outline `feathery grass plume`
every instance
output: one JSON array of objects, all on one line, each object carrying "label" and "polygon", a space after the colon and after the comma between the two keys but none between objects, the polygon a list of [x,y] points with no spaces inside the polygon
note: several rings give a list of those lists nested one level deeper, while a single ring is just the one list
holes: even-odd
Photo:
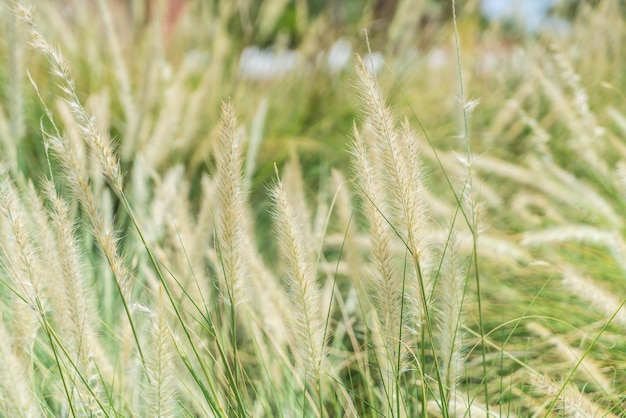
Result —
[{"label": "feathery grass plume", "polygon": [[[622,222],[611,207],[604,202],[597,192],[593,192],[589,201],[586,200],[584,194],[580,195],[576,193],[572,193],[570,186],[563,184],[564,178],[559,181],[554,179],[550,176],[546,176],[546,168],[540,169],[542,163],[532,164],[532,158],[528,159],[531,163],[534,169],[526,168],[519,165],[483,155],[473,162],[473,168],[483,172],[499,176],[510,180],[518,184],[528,186],[534,189],[539,190],[557,201],[564,203],[569,207],[581,211],[581,208],[592,213],[597,216],[607,220],[613,224]],[[585,187],[585,191],[590,190],[582,182],[580,187]],[[599,199],[595,199],[597,195]]]},{"label": "feathery grass plume", "polygon": [[58,196],[51,181],[46,181],[43,185],[44,193],[52,206],[48,211],[51,226],[54,231],[55,254],[58,258],[59,270],[59,277],[50,278],[50,287],[56,286],[62,294],[61,300],[50,302],[51,307],[57,308],[54,312],[54,331],[57,336],[54,342],[58,347],[58,363],[61,373],[67,377],[70,390],[66,393],[67,399],[74,410],[93,413],[107,404],[104,388],[115,381],[113,368],[105,354],[96,332],[97,327],[96,316],[93,310],[93,297],[89,293],[85,281],[85,274],[81,261],[79,245],[76,238],[68,204]]},{"label": "feathery grass plume", "polygon": [[233,107],[228,103],[223,103],[220,130],[220,140],[217,148],[216,159],[220,208],[216,239],[219,259],[219,271],[224,288],[224,299],[234,306],[241,302],[244,297],[247,268],[246,260],[242,257],[247,226],[244,222],[247,218],[244,213],[246,202],[243,187],[243,135],[237,124],[237,118]]},{"label": "feathery grass plume", "polygon": [[[75,119],[77,128],[85,140],[95,152],[98,159],[106,176],[111,182],[118,194],[122,191],[122,179],[118,161],[114,154],[108,137],[97,129],[95,120],[87,114],[77,97],[74,88],[74,83],[70,76],[69,67],[62,54],[50,46],[37,29],[33,21],[31,12],[22,6],[18,10],[18,16],[29,24],[32,45],[46,56],[52,65],[52,71],[62,82],[62,89],[66,96],[65,101]],[[72,146],[58,135],[48,135],[46,142],[54,151],[65,169],[63,173],[67,178],[74,193],[81,203],[87,214],[95,236],[111,267],[124,295],[128,298],[130,291],[130,276],[116,247],[116,240],[114,232],[109,229],[99,213],[98,206],[90,186],[90,181],[80,157],[76,155]],[[46,113],[51,117],[50,111],[46,109]]]},{"label": "feathery grass plume", "polygon": [[[345,297],[345,303],[347,311],[351,314],[357,313],[359,309],[357,304],[364,306],[363,312],[371,311],[363,305],[367,305],[367,284],[362,278],[362,263],[360,251],[359,234],[357,227],[357,222],[354,211],[351,193],[348,182],[340,171],[336,170],[332,170],[332,181],[334,189],[337,190],[336,208],[339,226],[337,240],[338,247],[341,249],[341,259],[344,260],[347,270],[344,274],[352,281],[354,287],[351,289],[350,294]],[[330,236],[325,240],[327,245],[332,244],[332,237]]]},{"label": "feathery grass plume", "polygon": [[[23,197],[24,204],[30,215],[29,220],[33,226],[33,239],[39,249],[39,256],[46,267],[46,274],[41,278],[45,283],[45,292],[48,310],[47,318],[51,326],[44,327],[47,333],[51,331],[49,342],[56,353],[55,360],[63,379],[67,379],[69,391],[64,392],[68,401],[75,410],[91,411],[100,409],[95,403],[102,404],[104,382],[114,382],[114,376],[111,366],[95,333],[96,323],[95,315],[90,309],[93,305],[93,299],[88,294],[83,285],[85,281],[84,272],[80,269],[79,246],[74,237],[69,206],[55,194],[53,198],[50,192],[56,193],[49,180],[43,183],[44,192],[52,203],[52,209],[46,210],[31,181]],[[57,203],[64,205],[60,212]],[[100,400],[96,402],[93,396],[99,396]]]},{"label": "feathery grass plume", "polygon": [[66,343],[68,355],[73,358],[76,365],[90,382],[98,379],[98,374],[102,374],[107,378],[113,378],[112,367],[102,352],[101,344],[96,331],[98,327],[93,309],[93,298],[85,282],[86,275],[81,260],[81,254],[80,245],[75,236],[74,226],[71,220],[69,205],[58,195],[53,184],[48,180],[44,185],[44,193],[52,205],[49,212],[51,225],[56,233],[56,243],[61,271],[65,311],[57,312],[58,318],[58,326],[69,334],[69,339]]},{"label": "feathery grass plume", "polygon": [[[369,192],[377,196],[374,209],[382,218],[377,221],[385,224],[402,242],[406,267],[397,269],[386,256],[383,284],[392,286],[385,293],[393,298],[384,302],[388,307],[400,311],[383,314],[398,315],[400,323],[393,324],[395,330],[393,344],[386,344],[395,348],[387,354],[387,359],[392,361],[393,376],[386,376],[388,384],[385,389],[389,413],[401,414],[399,379],[405,345],[414,332],[407,331],[422,328],[422,343],[427,340],[434,342],[429,304],[432,296],[432,282],[429,276],[431,265],[430,238],[432,234],[428,225],[421,161],[417,138],[405,118],[399,126],[391,110],[386,105],[375,77],[357,54],[358,87],[369,128],[368,140],[371,144],[370,150],[362,151],[365,167],[361,171],[371,170],[371,176],[379,185]],[[426,402],[428,395],[427,384],[423,368],[420,372],[422,381],[421,394],[422,402]],[[381,201],[389,202],[383,208]],[[425,350],[425,344],[420,344],[421,350]],[[366,195],[366,199],[370,199],[372,195]],[[391,316],[391,321],[398,321]]]},{"label": "feathery grass plume", "polygon": [[452,410],[456,409],[456,405],[451,405],[457,398],[457,381],[461,374],[463,361],[461,352],[463,336],[462,328],[463,324],[463,305],[466,289],[466,278],[460,261],[456,234],[452,232],[445,252],[439,277],[435,290],[437,296],[436,307],[438,314],[438,326],[437,343],[441,360],[439,364],[441,369],[440,373],[443,380],[443,388],[448,392],[443,398],[447,400]]},{"label": "feathery grass plume", "polygon": [[[136,145],[140,119],[132,92],[129,72],[122,55],[120,39],[119,41],[111,12],[106,0],[98,0],[97,2],[99,11],[103,21],[108,41],[107,44],[110,49],[114,73],[119,90],[118,95],[124,114],[126,121],[124,140],[124,145],[121,151],[131,149]],[[130,159],[130,154],[121,152],[122,158]]]},{"label": "feathery grass plume", "polygon": [[615,178],[615,182],[616,188],[619,194],[620,199],[624,202],[626,202],[626,160],[622,159],[618,161],[615,167],[613,177]]},{"label": "feathery grass plume", "polygon": [[612,394],[611,384],[610,380],[605,377],[599,365],[581,350],[572,346],[566,342],[560,337],[538,323],[534,322],[530,322],[525,325],[529,331],[548,341],[555,349],[558,356],[562,358],[568,367],[577,367],[576,371],[578,375],[582,376],[590,382],[594,387],[598,388],[608,395]]},{"label": "feathery grass plume", "polygon": [[566,268],[563,273],[562,282],[563,286],[570,292],[582,300],[590,304],[590,306],[608,318],[615,315],[613,322],[626,331],[626,310],[622,305],[622,300],[618,299],[614,294],[598,285],[594,280],[580,276],[571,268]]},{"label": "feathery grass plume", "polygon": [[89,145],[99,162],[104,174],[111,183],[117,193],[122,192],[122,177],[119,163],[113,149],[111,138],[98,126],[96,121],[85,109],[78,98],[75,88],[75,84],[71,74],[69,63],[61,52],[51,46],[39,31],[33,19],[32,12],[22,5],[18,5],[16,13],[18,18],[26,23],[31,39],[31,45],[45,56],[51,65],[51,71],[59,80],[61,89],[64,95],[64,99],[69,107],[80,131],[84,139]]},{"label": "feathery grass plume", "polygon": [[129,300],[132,286],[131,275],[126,266],[125,261],[118,250],[116,232],[109,226],[104,218],[91,186],[91,181],[70,144],[66,140],[54,135],[46,135],[46,142],[63,167],[63,174],[66,178],[73,193],[80,203],[87,216],[93,234],[108,262],[123,295],[125,299]]},{"label": "feathery grass plume", "polygon": [[[25,45],[24,39],[25,34],[20,21],[12,18],[12,14],[9,9],[14,6],[13,1],[5,1],[0,7],[3,17],[0,23],[8,26],[7,31],[7,44],[10,53],[8,61],[8,80],[6,83],[7,93],[7,97],[10,103],[8,107],[8,113],[9,129],[12,146],[7,146],[6,152],[10,155],[20,148],[20,143],[26,133],[24,107],[24,51]],[[18,163],[17,158],[10,161],[16,165],[9,167],[18,170]]]},{"label": "feathery grass plume", "polygon": [[622,270],[626,272],[626,243],[619,232],[604,230],[590,226],[584,225],[573,225],[569,226],[557,227],[539,231],[523,233],[521,244],[525,246],[536,246],[548,244],[574,242],[589,245],[598,245],[604,247],[609,253]]},{"label": "feathery grass plume", "polygon": [[[33,83],[45,112],[53,127],[54,133],[45,135],[46,147],[52,149],[61,164],[63,174],[66,178],[72,191],[81,204],[91,225],[92,232],[113,274],[118,292],[142,362],[144,358],[131,313],[130,303],[133,283],[131,274],[127,267],[126,262],[117,245],[116,233],[113,227],[108,225],[101,213],[90,184],[90,178],[82,167],[77,156],[68,141],[63,139],[54,121],[52,114],[39,93],[37,86]],[[71,111],[79,131],[97,158],[106,177],[117,195],[126,201],[123,191],[122,177],[118,160],[113,151],[110,138],[98,129],[95,119],[88,114],[78,99],[66,60],[62,54],[50,46],[38,30],[33,20],[31,12],[21,5],[17,8],[17,16],[28,24],[32,45],[46,56],[51,64],[53,73],[59,78],[66,102]]]},{"label": "feathery grass plume", "polygon": [[512,199],[511,206],[512,211],[525,223],[530,226],[537,226],[549,222],[559,224],[563,224],[567,223],[565,219],[556,209],[547,196],[522,190],[514,195]]},{"label": "feathery grass plume", "polygon": [[374,152],[380,156],[381,167],[378,173],[383,173],[383,177],[392,202],[390,206],[390,216],[385,214],[388,222],[392,222],[396,232],[404,244],[411,257],[411,262],[417,284],[407,281],[407,295],[414,297],[422,318],[426,317],[427,308],[426,304],[432,290],[428,277],[431,261],[431,257],[428,242],[429,233],[426,212],[426,205],[423,198],[423,177],[417,141],[406,119],[402,123],[398,130],[397,122],[390,109],[385,105],[381,91],[373,74],[367,68],[359,56],[357,56],[357,71],[362,104],[371,124]]},{"label": "feathery grass plume", "polygon": [[[589,110],[586,93],[580,88],[578,76],[572,72],[566,70],[563,75],[566,83],[574,87],[575,96],[571,98],[567,97],[564,89],[555,82],[551,76],[537,66],[532,66],[532,73],[539,83],[541,89],[551,101],[556,111],[560,113],[561,118],[573,135],[568,144],[581,160],[590,165],[595,173],[605,179],[609,178],[610,171],[608,165],[600,153],[603,150],[597,149],[605,142],[601,140],[604,135],[604,129],[598,126],[594,116]],[[560,55],[554,59],[558,65],[564,62],[564,56]]]},{"label": "feathery grass plume", "polygon": [[269,106],[269,101],[267,97],[263,97],[259,104],[250,128],[250,132],[248,144],[248,150],[246,156],[244,182],[245,189],[249,189],[252,183],[253,176],[256,168],[256,160],[258,156],[262,140],[263,140],[263,132]]},{"label": "feathery grass plume", "polygon": [[[54,133],[44,133],[44,141],[46,149],[51,149],[63,168],[62,173],[66,179],[74,195],[78,200],[83,208],[91,225],[92,232],[106,259],[113,273],[121,294],[125,301],[129,300],[132,282],[131,276],[117,247],[115,232],[107,224],[99,209],[98,204],[91,186],[91,182],[80,156],[77,152],[77,147],[61,135],[55,123],[51,112],[45,103],[37,87],[33,82],[34,87],[46,114],[53,126]],[[121,189],[115,191],[120,193]],[[35,32],[33,36],[39,34]]]},{"label": "feathery grass plume", "polygon": [[8,177],[7,170],[4,166],[0,166],[0,220],[6,221],[4,236],[0,243],[0,264],[12,281],[8,286],[13,298],[13,303],[11,307],[13,324],[12,331],[16,345],[16,352],[25,358],[31,355],[37,332],[40,328],[45,312],[42,277],[45,277],[45,269],[41,262],[39,250],[34,241],[26,212],[19,198],[19,194]]},{"label": "feathery grass plume", "polygon": [[604,410],[602,406],[595,403],[584,393],[580,391],[571,384],[566,383],[565,388],[554,382],[549,376],[532,373],[534,378],[531,383],[538,392],[551,397],[559,397],[555,400],[554,407],[560,416],[576,418],[603,417],[618,418],[608,411]]},{"label": "feathery grass plume", "polygon": [[296,357],[308,382],[319,391],[317,386],[321,377],[322,362],[325,355],[324,324],[320,303],[321,295],[317,284],[313,267],[309,261],[307,245],[305,241],[300,218],[290,203],[282,180],[279,177],[271,192],[274,207],[273,216],[279,242],[281,254],[287,266],[287,273],[286,280],[292,302],[293,333],[292,338]]},{"label": "feathery grass plume", "polygon": [[32,373],[28,372],[28,366],[30,359],[25,358],[14,351],[14,333],[10,332],[5,326],[2,316],[0,315],[0,354],[1,361],[0,362],[0,410],[4,416],[11,417],[33,417],[44,416],[38,408],[38,402],[34,394],[32,384]]},{"label": "feathery grass plume", "polygon": [[10,128],[10,123],[4,108],[0,102],[0,140],[1,148],[3,155],[3,160],[11,164],[11,167],[18,167],[18,153],[11,135]]},{"label": "feathery grass plume", "polygon": [[[369,224],[370,256],[370,261],[373,265],[373,271],[369,274],[371,282],[371,292],[376,310],[376,317],[382,334],[379,339],[384,345],[383,350],[383,357],[378,359],[388,386],[392,384],[398,376],[403,350],[398,350],[400,337],[407,334],[406,324],[408,320],[407,310],[409,307],[405,297],[405,278],[396,270],[392,244],[394,233],[385,214],[389,212],[384,192],[385,185],[376,174],[363,138],[354,125],[352,149],[357,182],[362,194],[364,212]],[[392,390],[393,385],[388,390]]]},{"label": "feathery grass plume", "polygon": [[147,354],[146,371],[150,380],[144,383],[143,395],[146,407],[145,416],[160,417],[170,417],[179,416],[180,411],[176,411],[176,392],[174,346],[170,328],[167,321],[168,317],[165,294],[160,284],[157,290],[156,307],[151,311],[152,327],[150,334],[151,340]]},{"label": "feathery grass plume", "polygon": [[[297,213],[301,221],[305,242],[315,242],[320,241],[321,237],[316,236],[313,227],[313,217],[305,196],[305,192],[307,187],[302,176],[302,170],[295,146],[290,147],[290,155],[283,169],[283,180],[289,202]],[[312,251],[310,255],[311,258],[315,257],[314,248],[308,248]]]},{"label": "feathery grass plume", "polygon": [[576,209],[583,216],[587,216],[587,212],[592,214],[596,222],[603,221],[607,223],[613,228],[621,228],[624,224],[623,216],[615,211],[610,201],[599,193],[592,185],[576,177],[573,173],[569,172],[558,166],[549,160],[537,161],[537,159],[530,157],[528,160],[529,165],[534,171],[548,174],[561,183],[566,190],[576,190],[577,201],[578,200]]},{"label": "feathery grass plume", "polygon": [[157,169],[171,156],[170,150],[179,145],[177,140],[181,129],[181,117],[187,108],[189,96],[188,83],[194,67],[189,61],[184,61],[174,74],[172,80],[162,80],[166,87],[161,86],[156,90],[163,93],[158,102],[159,111],[151,130],[145,130],[146,135],[141,138],[137,146],[145,156],[145,160],[151,168]]},{"label": "feathery grass plume", "polygon": [[25,211],[28,215],[27,221],[30,223],[33,236],[33,243],[36,243],[42,264],[46,266],[46,275],[41,279],[45,284],[45,292],[47,300],[49,304],[49,308],[54,314],[66,312],[62,280],[63,276],[56,239],[56,233],[48,215],[48,211],[44,208],[44,202],[38,193],[32,181],[28,180],[27,186],[22,193],[21,200],[24,206]]}]

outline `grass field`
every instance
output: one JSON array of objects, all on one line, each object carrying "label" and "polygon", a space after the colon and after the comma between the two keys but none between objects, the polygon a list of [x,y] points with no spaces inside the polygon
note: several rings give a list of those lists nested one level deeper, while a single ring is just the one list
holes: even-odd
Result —
[{"label": "grass field", "polygon": [[512,24],[489,24],[478,13],[478,2],[416,1],[379,2],[371,1],[188,1],[177,15],[166,1],[152,3],[149,13],[143,2],[37,0],[0,0],[0,416],[227,417],[453,417],[626,416],[626,151],[626,70],[626,10],[616,1],[572,2],[563,13],[567,29],[526,34]]}]

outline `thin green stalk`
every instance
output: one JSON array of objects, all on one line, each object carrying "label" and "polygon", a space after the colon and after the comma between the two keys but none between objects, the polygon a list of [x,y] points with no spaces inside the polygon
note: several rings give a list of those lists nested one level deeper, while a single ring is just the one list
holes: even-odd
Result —
[{"label": "thin green stalk", "polygon": [[[471,160],[471,152],[468,119],[465,103],[464,83],[463,78],[459,36],[457,24],[456,9],[456,1],[452,0],[453,23],[455,38],[455,42],[458,70],[463,117],[465,139],[466,139],[467,162],[469,166],[467,175],[469,181],[472,169]],[[478,263],[477,240],[477,226],[473,221],[471,229],[472,237],[472,255],[475,267],[474,272],[477,290],[478,318],[479,331],[482,336],[484,333],[484,325],[480,281],[480,272]],[[485,406],[487,414],[489,414],[489,397],[485,346],[483,344],[482,351],[483,376],[485,399]]]}]

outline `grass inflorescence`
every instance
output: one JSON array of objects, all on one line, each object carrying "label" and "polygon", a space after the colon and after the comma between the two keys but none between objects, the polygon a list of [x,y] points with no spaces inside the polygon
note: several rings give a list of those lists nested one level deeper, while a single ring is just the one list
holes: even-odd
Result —
[{"label": "grass inflorescence", "polygon": [[626,359],[624,277],[626,270],[626,119],[622,92],[626,85],[620,61],[626,42],[624,12],[613,2],[582,2],[568,12],[567,30],[523,35],[514,27],[487,26],[472,4],[400,1],[388,9],[373,1],[329,2],[327,10],[307,1],[180,2],[164,1],[149,9],[141,2],[42,1],[30,6],[19,0],[3,0],[0,9],[0,416],[238,416],[387,416],[626,416]]}]

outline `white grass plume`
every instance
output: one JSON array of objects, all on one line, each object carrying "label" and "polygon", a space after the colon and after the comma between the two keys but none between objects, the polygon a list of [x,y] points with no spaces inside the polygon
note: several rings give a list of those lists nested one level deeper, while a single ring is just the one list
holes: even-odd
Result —
[{"label": "white grass plume", "polygon": [[[71,220],[69,205],[57,193],[52,182],[48,181],[43,184],[44,193],[51,204],[49,212],[50,223],[55,233],[56,252],[60,269],[59,283],[51,283],[50,286],[58,286],[63,293],[62,299],[53,305],[61,306],[55,313],[57,329],[61,338],[62,351],[68,358],[66,373],[76,385],[81,399],[88,399],[94,396],[100,396],[100,404],[104,396],[103,382],[114,382],[113,368],[106,357],[97,333],[97,319],[93,309],[94,300],[86,284],[86,275],[81,260],[80,245],[75,236],[74,226]],[[82,384],[90,385],[90,389],[86,390]],[[96,405],[84,406],[91,410]],[[84,383],[78,379],[78,375],[82,376]],[[71,403],[77,399],[69,399]]]},{"label": "white grass plume", "polygon": [[7,97],[10,102],[10,106],[8,107],[9,117],[10,138],[13,142],[13,146],[17,146],[21,142],[24,137],[26,132],[25,117],[24,86],[24,53],[25,45],[24,41],[25,33],[20,21],[12,19],[12,14],[9,10],[12,2],[6,1],[0,8],[5,22],[0,21],[0,23],[7,23],[8,29],[8,37],[7,41],[10,51],[9,59],[7,64],[9,81],[6,83],[8,88]]},{"label": "white grass plume", "polygon": [[375,153],[380,156],[381,167],[378,173],[382,174],[391,200],[389,221],[391,221],[409,253],[417,284],[409,283],[406,292],[414,297],[424,316],[427,309],[424,296],[429,297],[431,290],[430,282],[427,278],[431,262],[431,256],[428,243],[429,231],[423,192],[423,177],[416,137],[410,128],[408,121],[404,120],[400,127],[390,109],[385,105],[381,91],[375,78],[367,69],[362,60],[357,55],[357,70],[361,99],[364,109],[372,128],[372,140]]},{"label": "white grass plume", "polygon": [[588,381],[608,395],[612,394],[611,381],[603,374],[601,366],[597,363],[581,349],[572,346],[557,335],[555,335],[549,330],[536,322],[530,322],[525,325],[529,331],[547,341],[553,346],[556,354],[562,358],[567,367],[575,368],[578,375]]},{"label": "white grass plume", "polygon": [[71,220],[69,205],[57,193],[51,182],[45,182],[44,191],[51,204],[50,215],[50,221],[56,233],[56,242],[61,270],[62,286],[64,293],[64,301],[65,311],[58,313],[60,320],[59,325],[69,330],[70,335],[72,336],[68,346],[70,355],[76,358],[78,366],[82,368],[87,377],[96,370],[90,370],[92,360],[98,360],[98,367],[102,372],[111,370],[111,366],[106,363],[106,359],[101,357],[97,358],[97,353],[100,343],[96,334],[97,324],[93,309],[93,298],[89,291],[86,281],[86,275],[81,260],[80,244],[75,237],[74,225]]},{"label": "white grass plume", "polygon": [[14,341],[12,333],[5,326],[2,316],[0,316],[0,354],[1,361],[0,362],[0,409],[4,416],[19,417],[37,417],[42,415],[37,406],[38,402],[35,397],[33,391],[31,378],[32,374],[28,371],[28,361],[14,351]]},{"label": "white grass plume", "polygon": [[296,357],[306,375],[307,381],[315,385],[320,379],[325,347],[324,334],[324,323],[320,306],[321,296],[312,264],[309,260],[306,242],[303,241],[304,236],[300,219],[289,202],[283,182],[279,178],[271,193],[274,206],[273,213],[282,257],[287,265],[287,275],[286,280],[293,306],[293,341]]},{"label": "white grass plume", "polygon": [[105,28],[108,41],[107,44],[110,49],[114,73],[119,90],[118,95],[126,119],[126,123],[124,139],[124,147],[122,150],[122,156],[130,160],[130,152],[136,144],[140,118],[137,112],[137,107],[132,92],[131,83],[128,69],[123,59],[120,40],[116,34],[116,30],[110,10],[106,0],[98,0],[97,3]]},{"label": "white grass plume", "polygon": [[590,278],[584,277],[579,274],[572,268],[566,268],[563,273],[562,282],[563,286],[570,292],[585,302],[590,304],[590,306],[608,318],[615,315],[613,322],[624,330],[626,330],[626,310],[622,305],[622,301],[616,297],[616,295],[605,289]]},{"label": "white grass plume", "polygon": [[51,46],[39,31],[33,19],[32,12],[20,5],[17,10],[17,16],[27,24],[32,46],[46,57],[51,65],[52,72],[59,80],[61,89],[64,95],[64,99],[69,107],[80,131],[84,139],[89,145],[98,160],[105,175],[118,193],[122,191],[122,177],[119,162],[114,152],[114,148],[110,136],[97,125],[96,121],[86,110],[78,98],[68,62],[62,53]]},{"label": "white grass plume", "polygon": [[552,398],[557,397],[554,402],[554,408],[559,416],[577,418],[600,417],[610,417],[615,418],[615,415],[605,410],[599,405],[593,402],[585,393],[580,391],[571,384],[566,384],[565,388],[555,382],[548,376],[535,373],[531,373],[531,383],[537,391]]},{"label": "white grass plume", "polygon": [[218,189],[220,205],[219,217],[217,221],[217,243],[219,259],[219,270],[221,281],[225,285],[223,290],[225,299],[232,305],[237,305],[244,296],[244,287],[247,273],[246,261],[243,257],[247,227],[245,221],[248,219],[244,212],[246,203],[243,187],[243,149],[244,145],[241,131],[238,127],[235,111],[228,102],[223,105],[220,129],[220,138],[216,154],[217,164]]},{"label": "white grass plume", "polygon": [[616,231],[609,231],[585,225],[568,225],[570,226],[557,227],[539,231],[527,232],[523,234],[521,244],[525,246],[537,246],[551,244],[569,243],[570,242],[586,245],[596,245],[604,247],[610,254],[621,269],[626,272],[626,243],[620,233]]},{"label": "white grass plume", "polygon": [[404,303],[404,281],[402,275],[396,271],[393,250],[393,244],[394,234],[384,214],[389,212],[383,192],[384,184],[374,175],[373,166],[368,155],[363,138],[354,126],[353,150],[355,170],[358,184],[361,190],[364,212],[369,224],[370,257],[373,267],[370,275],[372,294],[377,313],[377,319],[383,335],[381,340],[387,342],[385,349],[388,362],[381,361],[381,365],[387,363],[387,373],[392,373],[398,360],[396,355],[397,339],[405,330],[402,318],[406,321],[406,311],[402,309]]},{"label": "white grass plume", "polygon": [[0,222],[4,223],[4,233],[0,245],[0,263],[12,281],[10,285],[13,290],[13,303],[11,307],[14,323],[13,332],[18,354],[29,356],[32,352],[33,346],[45,309],[42,278],[45,270],[42,265],[39,250],[34,241],[25,209],[20,201],[18,192],[8,177],[5,167],[0,167],[0,201]]},{"label": "white grass plume", "polygon": [[437,340],[440,358],[440,372],[444,389],[448,391],[447,399],[451,399],[456,397],[457,380],[462,372],[462,355],[461,351],[463,336],[462,328],[463,324],[463,304],[465,293],[465,275],[459,259],[459,252],[456,235],[452,231],[445,254],[439,278],[436,286],[438,319],[438,329]]},{"label": "white grass plume", "polygon": [[155,310],[151,312],[152,325],[151,338],[147,355],[146,371],[151,381],[145,382],[144,393],[147,408],[145,416],[162,417],[171,417],[178,416],[175,408],[176,400],[176,394],[174,344],[169,326],[167,322],[168,313],[166,307],[166,302],[163,288],[159,285]]}]

